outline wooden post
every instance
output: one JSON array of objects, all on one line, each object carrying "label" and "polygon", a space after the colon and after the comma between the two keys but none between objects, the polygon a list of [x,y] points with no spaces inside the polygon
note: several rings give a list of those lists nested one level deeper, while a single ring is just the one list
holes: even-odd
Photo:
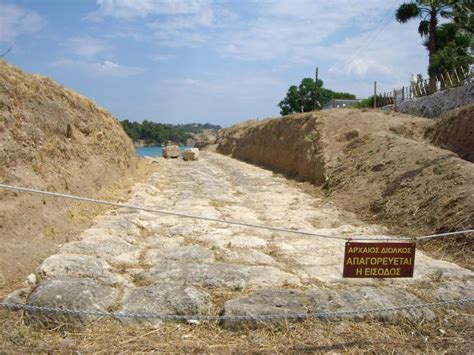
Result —
[{"label": "wooden post", "polygon": [[451,75],[450,77],[449,72],[446,72],[446,74],[448,78],[451,85],[452,87],[453,85],[451,78]]},{"label": "wooden post", "polygon": [[374,81],[374,99],[373,108],[376,109],[377,105],[377,83],[378,82]]},{"label": "wooden post", "polygon": [[456,76],[458,83],[459,84],[461,84],[461,81],[458,75],[456,68],[454,68],[454,72]]},{"label": "wooden post", "polygon": [[393,89],[394,105],[394,109],[396,112],[397,108],[397,93],[395,88]]},{"label": "wooden post", "polygon": [[442,79],[441,83],[441,87],[442,89],[440,90],[444,90],[445,89],[447,85],[446,84],[446,79],[444,77],[443,73],[441,73],[441,79]]},{"label": "wooden post", "polygon": [[405,101],[405,88],[403,85],[402,90],[402,102]]}]

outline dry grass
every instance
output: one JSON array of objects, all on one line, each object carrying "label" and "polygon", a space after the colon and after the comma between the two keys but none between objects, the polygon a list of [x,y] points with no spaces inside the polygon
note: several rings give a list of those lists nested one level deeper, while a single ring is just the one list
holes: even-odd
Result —
[{"label": "dry grass", "polygon": [[[144,181],[156,167],[149,159],[140,159],[140,162],[132,172],[123,178],[116,181],[112,184],[101,189],[93,198],[120,203],[128,201],[130,190],[134,183]],[[72,223],[90,225],[94,217],[102,214],[109,210],[115,208],[113,207],[105,205],[86,203],[77,203],[69,211],[69,215]]]},{"label": "dry grass", "polygon": [[472,323],[473,307],[460,309],[437,311],[437,319],[431,322],[414,323],[409,321],[394,323],[384,323],[373,320],[358,322],[343,320],[326,321],[310,320],[298,323],[282,323],[272,326],[263,323],[256,329],[245,329],[237,331],[226,330],[214,322],[203,322],[197,325],[173,322],[163,323],[159,328],[141,327],[126,327],[114,320],[103,319],[81,329],[69,330],[65,327],[59,327],[53,330],[37,329],[27,324],[19,313],[0,312],[0,349],[6,353],[102,353],[153,352],[206,353],[314,353],[326,352],[349,353],[444,353],[453,354],[468,353],[472,350],[474,335]]},{"label": "dry grass", "polygon": [[474,270],[474,266],[473,262],[474,258],[474,239],[468,235],[462,235],[446,238],[429,240],[419,244],[420,249],[428,253],[428,255],[432,256],[437,259],[453,262],[467,269]]}]

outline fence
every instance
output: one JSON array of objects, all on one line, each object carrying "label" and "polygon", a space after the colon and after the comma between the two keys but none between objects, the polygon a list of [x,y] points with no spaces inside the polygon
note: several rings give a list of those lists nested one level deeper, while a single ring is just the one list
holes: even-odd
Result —
[{"label": "fence", "polygon": [[447,71],[434,77],[434,80],[428,79],[422,79],[421,75],[418,75],[416,79],[408,86],[404,86],[399,89],[394,88],[392,91],[385,92],[378,94],[375,91],[375,98],[374,107],[381,107],[389,105],[394,105],[396,109],[402,102],[420,97],[426,96],[452,88],[465,85],[474,81],[474,74],[473,65],[468,68],[462,66],[449,71]]}]

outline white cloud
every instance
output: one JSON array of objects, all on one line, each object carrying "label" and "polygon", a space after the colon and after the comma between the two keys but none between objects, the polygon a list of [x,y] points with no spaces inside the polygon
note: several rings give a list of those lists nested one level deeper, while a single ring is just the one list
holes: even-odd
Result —
[{"label": "white cloud", "polygon": [[380,75],[386,75],[391,73],[388,67],[382,63],[376,61],[376,60],[368,58],[356,58],[350,61],[347,65],[341,67],[333,66],[328,70],[330,74],[337,75],[343,73],[348,76],[354,76],[357,78],[366,78],[369,73],[373,77]]},{"label": "white cloud", "polygon": [[183,47],[194,48],[199,47],[203,45],[208,41],[210,37],[206,34],[193,31],[169,30],[156,32],[155,31],[154,35],[157,40],[159,44],[166,45],[172,47]]},{"label": "white cloud", "polygon": [[124,18],[145,17],[151,15],[184,15],[195,14],[201,12],[202,8],[209,6],[211,0],[194,0],[190,1],[170,0],[97,0],[98,10],[94,15],[98,17],[110,16],[120,18]]},{"label": "white cloud", "polygon": [[178,16],[174,16],[166,20],[158,20],[153,22],[149,24],[149,27],[153,29],[164,30],[191,29],[198,27],[209,27],[213,25],[214,17],[214,13],[210,7],[206,7],[201,9],[199,12],[186,15]]},{"label": "white cloud", "polygon": [[76,37],[68,39],[68,46],[77,56],[87,58],[92,58],[105,51],[108,49],[108,46],[101,40],[89,37]]},{"label": "white cloud", "polygon": [[0,4],[0,42],[12,42],[19,36],[23,34],[36,32],[45,26],[45,20],[35,12],[16,5]]},{"label": "white cloud", "polygon": [[82,60],[66,59],[62,59],[50,64],[51,67],[78,71],[87,75],[96,76],[126,77],[143,74],[146,70],[140,67],[121,65],[109,60],[106,60],[102,62],[95,62]]},{"label": "white cloud", "polygon": [[295,0],[291,1],[272,1],[258,2],[256,17],[234,26],[233,30],[220,36],[218,51],[223,55],[248,60],[268,60],[280,58],[284,56],[293,56],[294,49],[300,47],[310,49],[326,42],[329,37],[346,28],[349,24],[353,31],[368,23],[374,22],[387,7],[379,1],[374,0],[359,2],[355,6],[353,1],[347,0],[337,0],[329,2],[306,0]]}]

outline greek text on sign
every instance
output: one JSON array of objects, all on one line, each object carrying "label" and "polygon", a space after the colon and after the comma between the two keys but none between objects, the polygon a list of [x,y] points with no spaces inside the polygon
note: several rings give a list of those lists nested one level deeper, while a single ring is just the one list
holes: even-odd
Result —
[{"label": "greek text on sign", "polygon": [[416,243],[398,243],[347,242],[345,247],[344,266],[343,277],[348,278],[396,278],[413,277]]}]

